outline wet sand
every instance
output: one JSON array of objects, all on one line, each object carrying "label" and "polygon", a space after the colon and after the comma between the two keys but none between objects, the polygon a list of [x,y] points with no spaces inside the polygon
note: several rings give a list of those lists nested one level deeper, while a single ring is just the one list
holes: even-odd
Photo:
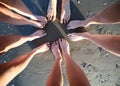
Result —
[{"label": "wet sand", "polygon": [[[79,66],[83,69],[87,76],[91,84],[91,86],[120,86],[120,57],[118,57],[109,53],[101,48],[90,42],[91,41],[84,40],[77,42],[74,43],[69,40],[70,45],[71,49],[71,53],[72,57]],[[52,55],[51,51],[48,51],[47,53],[36,55],[26,69],[11,82],[8,86],[45,86],[46,81],[55,60],[53,55]],[[0,57],[0,63],[5,63],[3,62],[9,61],[17,57],[17,56],[29,51],[35,47],[49,40],[52,44],[52,42],[60,37],[65,37],[67,40],[66,34],[70,32],[72,32],[66,29],[66,25],[62,24],[63,25],[60,25],[58,20],[54,22],[53,23],[49,22],[48,23],[44,29],[48,34],[44,38],[35,40],[36,41],[26,43],[21,46],[11,50]],[[71,19],[84,19],[89,17],[93,15],[99,11],[103,9],[109,5],[119,0],[91,0],[91,2],[88,0],[80,0],[80,3],[77,2],[77,0],[72,0],[71,2],[71,6],[72,14]],[[0,23],[0,28],[2,28],[0,31],[0,35],[7,34],[11,34],[28,35],[39,29],[34,27],[26,25],[27,26],[15,26],[3,23]],[[120,28],[119,30],[120,24],[115,24],[117,25],[92,25],[88,28],[86,30],[91,33],[96,34],[111,34],[120,35]],[[43,15],[47,16],[46,15],[47,8],[48,2],[49,0],[23,0],[25,3],[31,10],[34,14]],[[64,84],[64,86],[69,86],[65,72],[65,65],[63,64]],[[44,12],[42,12],[43,7],[44,8]],[[79,31],[81,31],[81,28],[79,28]],[[58,8],[59,10],[59,5]],[[59,15],[58,18],[59,20]]]}]

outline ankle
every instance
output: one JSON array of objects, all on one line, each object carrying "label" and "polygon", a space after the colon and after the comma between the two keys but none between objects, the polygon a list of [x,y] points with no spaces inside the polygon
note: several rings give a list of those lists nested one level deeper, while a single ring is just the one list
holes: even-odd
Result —
[{"label": "ankle", "polygon": [[62,5],[62,9],[63,9],[67,6],[70,6],[70,1],[69,0],[65,0],[64,3],[63,1],[61,7]]},{"label": "ankle", "polygon": [[63,56],[64,58],[69,57],[70,57],[70,54],[69,53],[65,53]]},{"label": "ankle", "polygon": [[63,56],[65,61],[69,61],[67,60],[70,59],[72,57],[68,54],[67,54]]},{"label": "ankle", "polygon": [[49,4],[51,5],[49,6],[56,7],[57,3],[57,0],[50,0]]},{"label": "ankle", "polygon": [[86,22],[87,22],[86,26],[88,26],[92,24],[96,24],[96,20],[95,16],[92,17],[87,19]]},{"label": "ankle", "polygon": [[[89,26],[91,22],[91,19],[89,18],[85,20],[83,20],[83,23],[85,27]],[[81,22],[80,21],[80,23],[81,23]]]},{"label": "ankle", "polygon": [[62,57],[56,57],[56,61],[59,61],[61,63],[63,59]]},{"label": "ankle", "polygon": [[87,40],[90,40],[94,38],[94,35],[91,34],[87,32],[86,33],[85,31],[84,36]]},{"label": "ankle", "polygon": [[36,22],[32,20],[28,20],[28,24],[32,25],[33,26],[38,26],[34,23]]},{"label": "ankle", "polygon": [[40,37],[36,36],[30,36],[25,38],[29,40],[27,41],[32,41]]},{"label": "ankle", "polygon": [[86,38],[88,37],[90,33],[86,32],[82,32],[84,33],[80,33],[80,35]]},{"label": "ankle", "polygon": [[33,55],[33,56],[37,54],[38,54],[37,49],[36,48],[31,51],[31,52]]}]

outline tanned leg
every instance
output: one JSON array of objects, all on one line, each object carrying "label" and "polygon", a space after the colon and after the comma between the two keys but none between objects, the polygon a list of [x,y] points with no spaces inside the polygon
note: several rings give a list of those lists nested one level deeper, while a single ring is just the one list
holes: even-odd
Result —
[{"label": "tanned leg", "polygon": [[69,21],[71,15],[70,4],[70,0],[62,0],[61,12],[60,23],[65,23]]},{"label": "tanned leg", "polygon": [[6,52],[11,49],[19,46],[28,41],[31,41],[44,36],[47,34],[42,30],[39,30],[29,36],[20,36],[12,35],[0,36],[0,53]]},{"label": "tanned leg", "polygon": [[22,1],[23,0],[0,0],[0,3],[7,7],[8,8],[15,11],[20,14],[24,16],[28,17],[33,20],[37,20],[42,22],[46,22],[46,18],[42,16],[37,16],[32,14],[32,13]]},{"label": "tanned leg", "polygon": [[62,54],[65,60],[66,64],[66,69],[68,78],[70,85],[71,86],[90,86],[89,82],[86,76],[82,70],[72,59],[70,55],[69,45],[67,41],[63,39],[59,39],[60,46],[62,51]]},{"label": "tanned leg", "polygon": [[5,86],[14,78],[25,69],[31,60],[34,56],[35,55],[39,53],[41,53],[47,51],[49,49],[47,45],[47,43],[44,44],[36,48],[30,52],[27,53],[18,57],[11,61],[4,64],[1,64],[0,67],[0,86]]},{"label": "tanned leg", "polygon": [[80,20],[75,20],[71,21],[68,25],[68,29],[73,29],[79,27],[83,27],[81,26],[85,27],[88,26],[92,24],[111,24],[120,23],[120,16],[119,18],[120,13],[119,8],[120,10],[120,0],[119,1],[115,3],[110,6],[109,6],[103,10],[97,13],[97,14],[92,17],[82,21]]},{"label": "tanned leg", "polygon": [[99,46],[112,53],[118,56],[120,56],[120,45],[119,47],[120,41],[120,36],[116,35],[93,35],[87,32],[83,33],[73,33],[68,35],[71,40],[74,41],[78,41],[82,39],[86,39],[91,41]]},{"label": "tanned leg", "polygon": [[56,60],[50,73],[48,77],[48,79],[46,85],[47,86],[63,86],[63,79],[61,69],[62,58],[59,48],[58,41],[53,43],[51,48],[54,55],[56,59]]}]

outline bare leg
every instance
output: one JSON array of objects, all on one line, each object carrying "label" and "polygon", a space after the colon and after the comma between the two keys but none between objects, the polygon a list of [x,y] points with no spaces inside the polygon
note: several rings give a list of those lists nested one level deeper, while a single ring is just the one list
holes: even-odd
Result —
[{"label": "bare leg", "polygon": [[23,17],[16,14],[13,14],[18,17],[20,17],[18,19],[16,18],[11,17],[4,14],[0,12],[0,21],[3,22],[4,22],[15,25],[28,25],[26,24],[31,25],[39,28],[43,28],[45,25],[45,23],[36,22],[36,21],[29,20]]},{"label": "bare leg", "polygon": [[0,53],[2,53],[6,52],[11,49],[19,46],[28,41],[31,41],[44,36],[47,34],[42,30],[39,30],[29,36],[20,36],[12,35],[0,36]]},{"label": "bare leg", "polygon": [[66,69],[68,78],[70,85],[71,86],[90,86],[89,82],[86,76],[82,70],[72,59],[70,55],[69,45],[67,41],[63,39],[59,39],[60,46],[62,50],[62,54],[65,60],[66,64]]},{"label": "bare leg", "polygon": [[40,22],[42,23],[34,21],[30,20],[29,20],[26,18],[22,17],[22,16],[15,13],[10,10],[3,5],[0,4],[0,21],[12,24],[17,25],[22,25],[29,24],[34,26],[37,27],[43,28],[45,24],[46,23],[44,23]]},{"label": "bare leg", "polygon": [[54,64],[53,69],[52,69],[48,78],[46,86],[63,86],[63,80],[61,70],[62,57],[60,52],[58,42],[55,42],[53,43],[51,48],[54,55],[56,59],[56,62]]},{"label": "bare leg", "polygon": [[30,52],[27,53],[18,57],[11,61],[4,64],[1,64],[0,67],[0,86],[5,86],[15,77],[25,69],[33,57],[35,55],[39,53],[41,53],[47,51],[49,49],[47,45],[47,43],[44,44],[36,48]]},{"label": "bare leg", "polygon": [[118,56],[120,56],[120,45],[119,47],[120,41],[120,36],[116,35],[93,35],[87,32],[83,33],[73,33],[68,35],[71,40],[74,41],[78,41],[82,39],[87,39],[91,41],[99,46],[112,53]]},{"label": "bare leg", "polygon": [[80,20],[75,20],[71,21],[68,25],[68,29],[72,29],[83,26],[85,27],[90,25],[93,24],[111,24],[120,23],[120,16],[119,18],[120,13],[119,8],[120,10],[120,1],[116,2],[115,4],[113,4],[100,12],[99,12],[95,15],[92,17],[82,21]]},{"label": "bare leg", "polygon": [[70,0],[62,0],[61,15],[60,22],[61,23],[65,23],[69,21],[71,15],[70,4]]},{"label": "bare leg", "polygon": [[49,0],[49,5],[47,10],[47,14],[48,20],[50,20],[55,21],[56,19],[56,12],[57,4],[57,0]]},{"label": "bare leg", "polygon": [[42,22],[46,22],[46,18],[42,16],[37,16],[32,14],[32,13],[22,1],[23,0],[0,0],[0,3],[7,7],[8,8],[15,11],[20,14],[27,17],[31,18],[33,20],[37,20]]}]

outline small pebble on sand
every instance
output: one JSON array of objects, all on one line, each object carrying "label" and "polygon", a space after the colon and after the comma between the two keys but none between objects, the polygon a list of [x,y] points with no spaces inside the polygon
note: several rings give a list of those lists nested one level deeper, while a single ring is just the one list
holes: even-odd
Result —
[{"label": "small pebble on sand", "polygon": [[106,5],[108,4],[104,2],[105,7]]},{"label": "small pebble on sand", "polygon": [[3,62],[6,63],[6,61]]},{"label": "small pebble on sand", "polygon": [[13,83],[11,86],[15,86]]},{"label": "small pebble on sand", "polygon": [[81,3],[80,0],[77,1],[78,4]]}]

